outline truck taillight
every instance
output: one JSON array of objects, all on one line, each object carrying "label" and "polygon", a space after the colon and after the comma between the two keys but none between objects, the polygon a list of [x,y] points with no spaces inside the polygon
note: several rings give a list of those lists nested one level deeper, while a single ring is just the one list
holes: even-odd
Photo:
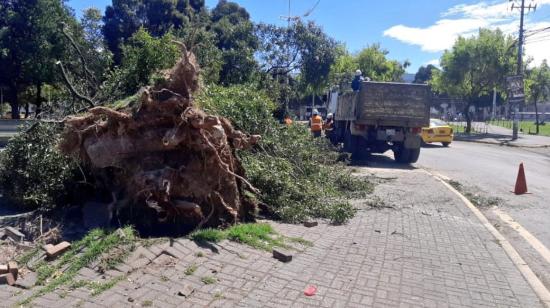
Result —
[{"label": "truck taillight", "polygon": [[416,128],[412,128],[411,131],[413,134],[417,134],[421,133],[422,128],[418,127],[414,127]]}]

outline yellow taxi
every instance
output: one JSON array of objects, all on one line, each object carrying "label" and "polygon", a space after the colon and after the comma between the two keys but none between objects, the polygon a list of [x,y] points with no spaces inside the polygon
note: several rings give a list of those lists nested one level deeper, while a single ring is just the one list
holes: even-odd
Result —
[{"label": "yellow taxi", "polygon": [[421,136],[424,143],[428,143],[441,142],[443,146],[448,147],[453,140],[454,135],[453,134],[453,129],[445,122],[441,120],[437,119],[430,119],[430,126],[428,127],[422,128]]}]

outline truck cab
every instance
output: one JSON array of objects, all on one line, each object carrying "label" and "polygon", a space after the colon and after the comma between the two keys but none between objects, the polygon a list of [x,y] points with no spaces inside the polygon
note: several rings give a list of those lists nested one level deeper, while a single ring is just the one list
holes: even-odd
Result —
[{"label": "truck cab", "polygon": [[336,110],[334,117],[334,128],[329,137],[334,144],[343,143],[344,151],[352,153],[352,157],[359,158],[371,153],[383,153],[392,149],[396,161],[402,163],[413,163],[417,161],[420,155],[421,141],[420,135],[422,128],[429,125],[429,109],[431,102],[432,94],[428,85],[414,84],[364,81],[362,85],[360,91],[345,93],[338,96]]}]

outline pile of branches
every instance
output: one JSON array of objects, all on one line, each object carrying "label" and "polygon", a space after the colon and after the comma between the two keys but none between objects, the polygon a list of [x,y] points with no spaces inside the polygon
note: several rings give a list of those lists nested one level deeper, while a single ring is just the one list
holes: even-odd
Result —
[{"label": "pile of branches", "polygon": [[245,173],[235,153],[237,149],[247,149],[258,141],[259,135],[251,136],[234,129],[228,119],[207,114],[194,106],[193,96],[199,89],[198,75],[199,71],[195,56],[182,46],[182,56],[172,69],[161,72],[162,78],[153,85],[141,89],[134,104],[117,110],[102,106],[90,108],[84,115],[67,117],[64,121],[64,129],[59,147],[63,153],[75,157],[88,168],[93,176],[96,187],[109,195],[109,206],[115,216],[123,211],[136,213],[144,220],[166,223],[182,223],[195,227],[227,225],[240,221],[253,219],[257,206],[247,195],[258,192],[245,178]]}]

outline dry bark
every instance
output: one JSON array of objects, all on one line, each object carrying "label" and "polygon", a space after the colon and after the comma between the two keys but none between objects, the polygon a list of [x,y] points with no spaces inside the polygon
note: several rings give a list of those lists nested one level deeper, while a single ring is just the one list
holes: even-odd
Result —
[{"label": "dry bark", "polygon": [[94,107],[82,116],[76,116],[65,119],[65,127],[60,145],[62,152],[75,156],[88,165],[102,186],[113,193],[116,210],[123,206],[154,208],[155,217],[148,218],[162,222],[181,221],[195,226],[229,224],[253,217],[257,206],[245,197],[244,190],[256,192],[247,179],[234,150],[246,148],[257,142],[259,136],[250,136],[234,129],[227,119],[207,114],[193,105],[193,95],[199,90],[198,67],[193,54],[183,49],[183,56],[172,69],[163,72],[165,82],[160,85],[142,88],[136,105],[122,110],[115,110],[105,107]]}]

